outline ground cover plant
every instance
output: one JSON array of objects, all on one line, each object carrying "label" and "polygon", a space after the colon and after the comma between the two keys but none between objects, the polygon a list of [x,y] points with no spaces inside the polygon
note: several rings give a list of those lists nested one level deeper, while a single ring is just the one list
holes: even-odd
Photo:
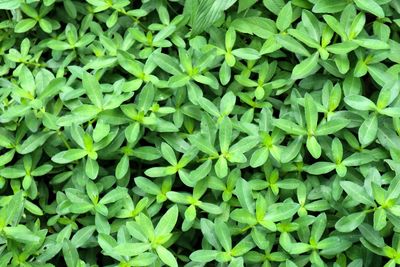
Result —
[{"label": "ground cover plant", "polygon": [[286,266],[326,266],[343,267],[380,266],[393,267],[400,263],[400,64],[400,0],[144,0],[140,1],[114,0],[0,0],[0,266],[80,266]]}]

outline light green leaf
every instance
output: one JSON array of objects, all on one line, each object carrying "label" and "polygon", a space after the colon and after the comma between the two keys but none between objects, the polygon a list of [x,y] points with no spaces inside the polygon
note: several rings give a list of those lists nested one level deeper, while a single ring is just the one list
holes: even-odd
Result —
[{"label": "light green leaf", "polygon": [[345,216],[341,218],[336,222],[335,227],[339,232],[343,232],[348,233],[346,232],[351,232],[355,229],[363,222],[366,215],[365,212],[356,212],[358,213],[353,213],[349,215]]},{"label": "light green leaf", "polygon": [[256,213],[255,212],[255,203],[253,198],[251,189],[248,182],[247,181],[243,179],[239,179],[236,184],[235,191],[235,193],[240,203],[242,208],[246,209],[248,211],[252,214]]},{"label": "light green leaf", "polygon": [[317,140],[314,136],[312,136],[307,138],[306,145],[307,149],[310,153],[315,159],[319,158],[321,155],[321,147]]},{"label": "light green leaf", "polygon": [[376,206],[376,205],[371,196],[369,196],[365,189],[355,183],[348,181],[342,181],[341,180],[340,185],[351,198],[355,201],[370,206]]},{"label": "light green leaf", "polygon": [[319,67],[318,64],[319,53],[314,53],[312,56],[304,60],[298,64],[294,67],[292,72],[291,79],[295,80],[302,79],[315,73]]},{"label": "light green leaf", "polygon": [[16,9],[20,7],[20,0],[0,0],[0,10],[11,10]]},{"label": "light green leaf", "polygon": [[219,242],[226,252],[230,252],[232,248],[232,243],[230,231],[227,225],[222,221],[221,220],[217,220],[215,223],[215,232]]},{"label": "light green leaf", "polygon": [[169,209],[168,210],[161,218],[158,223],[155,229],[155,235],[158,236],[162,236],[171,233],[171,232],[174,228],[178,218],[178,207],[175,205]]},{"label": "light green leaf", "polygon": [[382,18],[386,15],[385,14],[383,10],[379,4],[373,0],[354,0],[354,2],[359,9],[364,10],[380,18]]},{"label": "light green leaf", "polygon": [[232,137],[232,125],[231,121],[228,117],[224,117],[221,122],[219,128],[219,140],[220,144],[221,152],[224,153],[228,152]]},{"label": "light green leaf", "polygon": [[283,31],[290,27],[292,20],[292,8],[290,0],[280,11],[277,18],[276,23],[277,28],[282,32]]},{"label": "light green leaf", "polygon": [[318,136],[325,136],[330,134],[334,134],[347,126],[350,122],[349,120],[343,119],[333,119],[323,124],[320,124],[315,132],[315,135]]},{"label": "light green leaf", "polygon": [[173,166],[175,166],[177,165],[177,161],[175,153],[173,149],[168,144],[163,142],[162,144],[161,142],[161,152],[162,156],[167,162]]},{"label": "light green leaf", "polygon": [[376,115],[374,114],[370,114],[370,115],[362,124],[359,129],[358,134],[360,143],[364,146],[368,145],[369,144],[374,141],[377,135],[378,129],[378,119]]},{"label": "light green leaf", "polygon": [[306,135],[307,133],[306,129],[296,124],[291,121],[284,119],[277,119],[273,121],[274,126],[277,127],[290,134],[297,135]]},{"label": "light green leaf", "polygon": [[336,168],[336,164],[329,162],[317,162],[313,164],[304,168],[309,173],[314,175],[318,175],[327,173],[335,169]]},{"label": "light green leaf", "polygon": [[80,159],[86,156],[87,154],[87,152],[85,150],[81,149],[71,149],[69,150],[60,152],[52,157],[51,159],[55,162],[60,164],[64,164],[69,163],[76,160]]},{"label": "light green leaf", "polygon": [[38,244],[39,240],[40,242],[40,236],[36,235],[29,229],[24,225],[21,224],[14,227],[4,227],[3,230],[6,237],[15,241],[28,244],[31,243]]},{"label": "light green leaf", "polygon": [[309,132],[311,133],[314,132],[317,126],[318,120],[318,111],[315,103],[314,100],[310,94],[306,94],[304,98],[305,102],[304,108],[305,110],[305,116],[308,133]]},{"label": "light green leaf", "polygon": [[139,255],[146,251],[150,248],[150,245],[149,244],[141,243],[125,243],[117,245],[114,249],[113,249],[117,254],[130,257]]},{"label": "light green leaf", "polygon": [[259,58],[260,58],[259,52],[251,48],[239,48],[234,50],[233,49],[232,54],[235,56],[242,59],[251,60],[255,60]]},{"label": "light green leaf", "polygon": [[100,85],[96,78],[90,74],[86,72],[83,73],[82,83],[83,87],[86,91],[86,93],[90,100],[96,107],[101,108],[103,103],[103,96],[101,90]]},{"label": "light green leaf", "polygon": [[288,219],[292,217],[298,210],[300,207],[300,205],[296,203],[291,203],[287,202],[289,203],[278,203],[270,205],[264,218],[264,219],[269,221],[276,222]]},{"label": "light green leaf", "polygon": [[168,250],[162,246],[157,246],[156,249],[156,251],[158,255],[162,262],[171,267],[178,267],[178,264],[176,259],[172,253]]},{"label": "light green leaf", "polygon": [[192,261],[197,262],[205,263],[213,261],[216,257],[219,252],[214,250],[198,250],[191,253],[190,258]]},{"label": "light green leaf", "polygon": [[24,19],[18,22],[14,29],[15,32],[18,33],[23,33],[28,31],[34,27],[36,25],[37,21],[34,19],[28,18],[30,19]]}]

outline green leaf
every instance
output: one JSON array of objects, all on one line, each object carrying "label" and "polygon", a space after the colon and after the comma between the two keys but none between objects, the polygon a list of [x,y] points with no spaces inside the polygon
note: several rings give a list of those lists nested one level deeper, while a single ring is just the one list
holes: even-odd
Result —
[{"label": "green leaf", "polygon": [[205,98],[201,98],[199,102],[199,103],[203,109],[211,115],[216,116],[214,117],[219,117],[220,115],[220,114],[216,106],[209,100]]},{"label": "green leaf", "polygon": [[197,262],[205,263],[213,261],[218,256],[216,255],[220,252],[213,250],[198,250],[191,253],[190,258],[192,261]]},{"label": "green leaf", "polygon": [[253,199],[252,192],[248,182],[243,179],[239,179],[237,182],[235,189],[235,193],[242,207],[248,211],[252,214],[254,214],[255,210],[255,203]]},{"label": "green leaf", "polygon": [[199,208],[211,214],[217,214],[215,215],[221,214],[223,210],[218,206],[214,204],[202,202],[198,205]]},{"label": "green leaf", "polygon": [[24,19],[18,22],[13,30],[17,33],[22,33],[26,32],[30,30],[36,25],[37,21],[34,19],[28,18],[30,19]]},{"label": "green leaf", "polygon": [[312,137],[307,138],[306,145],[307,149],[310,153],[315,159],[319,158],[321,155],[321,147],[317,140],[314,136],[310,136]]},{"label": "green leaf", "polygon": [[335,227],[339,232],[343,232],[348,233],[346,232],[351,232],[354,230],[363,222],[366,215],[365,212],[356,212],[358,213],[353,213],[349,215],[345,216],[341,218],[336,222]]},{"label": "green leaf", "polygon": [[359,38],[359,39],[354,40],[354,42],[361,46],[369,49],[378,50],[390,49],[390,45],[380,40],[374,39],[364,39]]},{"label": "green leaf", "polygon": [[103,104],[103,96],[101,90],[100,85],[96,78],[90,74],[84,71],[83,76],[82,83],[83,87],[86,91],[86,93],[90,100],[96,107],[101,108]]},{"label": "green leaf", "polygon": [[25,200],[24,205],[25,209],[29,211],[31,213],[38,216],[43,216],[44,214],[41,208],[38,206],[29,201]]},{"label": "green leaf", "polygon": [[313,164],[304,168],[309,173],[314,175],[318,175],[328,173],[336,168],[336,164],[329,162],[317,162]]},{"label": "green leaf", "polygon": [[31,243],[38,244],[40,240],[40,237],[34,233],[24,225],[21,224],[14,227],[4,227],[3,230],[6,237],[15,241],[28,244]]},{"label": "green leaf", "polygon": [[148,250],[149,250],[150,246],[149,244],[141,243],[124,243],[116,246],[113,250],[120,255],[130,257],[139,255]]},{"label": "green leaf", "polygon": [[386,213],[385,209],[381,208],[379,208],[374,212],[373,219],[373,226],[376,231],[380,231],[381,230],[385,227],[387,223],[386,218]]},{"label": "green leaf", "polygon": [[346,42],[338,43],[330,45],[326,48],[328,52],[335,54],[341,55],[345,55],[356,49],[358,46],[359,45],[355,42],[349,41],[344,41]]},{"label": "green leaf", "polygon": [[251,48],[239,48],[234,50],[233,49],[232,54],[235,56],[242,59],[251,60],[255,60],[259,58],[260,58],[259,52]]},{"label": "green leaf", "polygon": [[24,169],[11,167],[5,167],[7,168],[0,169],[0,176],[2,176],[6,178],[13,179],[22,177],[26,175],[26,171]]},{"label": "green leaf", "polygon": [[377,135],[378,129],[378,119],[376,115],[374,114],[370,114],[370,115],[362,124],[359,129],[358,134],[360,143],[364,146],[368,145],[369,144],[374,141]]},{"label": "green leaf", "polygon": [[168,266],[173,267],[178,267],[178,264],[176,259],[172,253],[168,250],[162,246],[157,246],[156,249],[158,255],[162,262]]},{"label": "green leaf", "polygon": [[101,121],[100,121],[96,123],[96,126],[93,132],[93,140],[96,142],[98,142],[108,135],[110,132],[110,125],[105,123]]},{"label": "green leaf", "polygon": [[24,207],[25,200],[24,199],[23,191],[19,191],[13,195],[8,203],[0,209],[0,225],[3,227],[7,225],[11,225],[13,226],[17,225],[22,215],[22,214]]},{"label": "green leaf", "polygon": [[196,207],[194,205],[190,205],[185,211],[184,215],[185,221],[190,222],[194,222],[195,219],[197,214]]},{"label": "green leaf", "polygon": [[292,9],[291,2],[288,2],[280,11],[277,18],[276,23],[276,25],[279,31],[284,31],[288,28],[290,27],[292,20]]},{"label": "green leaf", "polygon": [[232,137],[232,125],[231,121],[228,117],[224,117],[221,122],[219,128],[219,140],[220,144],[221,152],[224,153],[228,152]]},{"label": "green leaf", "polygon": [[[233,20],[230,26],[231,26],[238,32],[245,33],[257,36],[266,39],[272,36],[276,33],[275,23],[270,19],[264,17],[254,16],[250,16],[248,17],[240,17]],[[233,1],[235,0],[231,0],[229,1]]]},{"label": "green leaf", "polygon": [[288,31],[289,34],[298,40],[305,44],[309,47],[318,49],[320,48],[320,44],[315,40],[319,40],[320,36],[319,30],[317,30],[313,27],[309,26],[308,27],[314,34],[318,35],[317,37],[313,38],[307,35],[304,30],[290,29]]},{"label": "green leaf", "polygon": [[16,9],[20,7],[20,3],[22,3],[18,0],[0,0],[0,10],[11,10]]},{"label": "green leaf", "polygon": [[153,264],[156,261],[157,257],[155,254],[148,252],[144,252],[146,253],[142,253],[139,255],[130,260],[129,263],[133,266],[149,266]]},{"label": "green leaf", "polygon": [[177,75],[181,74],[181,70],[177,61],[173,58],[165,54],[159,53],[160,52],[153,54],[152,59],[154,62],[156,64],[162,69],[168,73],[172,74],[173,75]]},{"label": "green leaf", "polygon": [[358,110],[364,110],[362,111],[369,110],[374,110],[376,107],[374,103],[366,97],[358,95],[352,95],[344,98],[345,103],[351,107]]},{"label": "green leaf", "polygon": [[85,172],[88,177],[93,180],[94,179],[97,177],[99,170],[99,166],[96,160],[90,159],[92,158],[87,158],[86,164],[85,167]]},{"label": "green leaf", "polygon": [[267,161],[269,156],[269,152],[266,148],[262,147],[253,152],[250,161],[250,166],[254,168],[258,167],[262,165]]},{"label": "green leaf", "polygon": [[248,136],[243,138],[230,147],[229,152],[230,154],[245,153],[249,151],[256,146],[259,142],[259,137],[257,136]]},{"label": "green leaf", "polygon": [[167,194],[168,199],[175,203],[180,204],[190,204],[190,199],[189,195],[177,192],[169,191],[171,192],[167,192],[166,196]]},{"label": "green leaf", "polygon": [[263,3],[266,8],[273,13],[273,14],[278,15],[279,11],[283,8],[284,4],[284,1],[278,0],[263,0]]},{"label": "green leaf", "polygon": [[45,19],[40,19],[39,21],[39,25],[42,30],[47,33],[51,33],[52,31],[52,26],[51,22]]},{"label": "green leaf", "polygon": [[219,178],[223,178],[227,176],[228,174],[228,168],[227,159],[226,161],[225,157],[220,156],[217,161],[214,167],[215,172]]},{"label": "green leaf", "polygon": [[197,135],[193,135],[189,136],[189,140],[191,144],[192,144],[196,147],[201,151],[211,156],[215,156],[219,154],[218,153],[216,149],[210,144],[209,143],[205,137],[200,134],[195,134]]},{"label": "green leaf", "polygon": [[143,88],[140,93],[139,95],[137,108],[142,111],[147,112],[150,108],[153,103],[153,102],[155,95],[155,89],[152,83],[147,83]]},{"label": "green leaf", "polygon": [[370,13],[373,14],[378,17],[381,18],[385,16],[385,14],[383,10],[378,3],[373,0],[354,0],[354,4],[355,3],[357,7]]},{"label": "green leaf", "polygon": [[63,243],[62,249],[65,262],[67,266],[68,267],[72,267],[77,266],[77,265],[79,261],[79,255],[77,249],[72,245],[71,241],[67,240],[64,240]]},{"label": "green leaf", "polygon": [[348,181],[342,181],[341,180],[340,185],[351,198],[355,201],[359,203],[362,203],[369,206],[376,206],[375,202],[374,202],[372,197],[370,197],[364,188],[352,182]]},{"label": "green leaf", "polygon": [[115,171],[115,177],[118,179],[122,179],[128,172],[130,164],[129,163],[129,157],[126,155],[124,155],[120,160],[117,165]]},{"label": "green leaf", "polygon": [[226,33],[225,36],[225,48],[227,51],[231,51],[234,46],[234,45],[236,41],[236,33],[234,28],[232,27],[230,27]]},{"label": "green leaf", "polygon": [[316,13],[337,13],[344,10],[344,9],[348,3],[346,0],[342,0],[334,1],[334,2],[330,0],[319,0],[313,6],[312,11]]},{"label": "green leaf", "polygon": [[138,62],[127,57],[121,53],[119,53],[118,56],[118,62],[125,70],[134,75],[137,77],[140,77],[143,71],[142,70],[141,66]]},{"label": "green leaf", "polygon": [[[344,28],[340,22],[333,16],[329,15],[323,15],[323,17],[324,19],[331,29],[339,35],[340,35],[342,39],[346,40],[347,38],[347,34]],[[346,4],[347,6],[347,3]]]},{"label": "green leaf", "polygon": [[229,228],[228,227],[223,221],[217,220],[215,223],[215,232],[219,242],[226,252],[230,252],[232,248],[232,242]]},{"label": "green leaf", "polygon": [[223,115],[227,115],[231,113],[235,106],[236,100],[236,96],[230,91],[229,91],[221,98],[220,107],[220,113]]},{"label": "green leaf", "polygon": [[175,32],[176,28],[176,26],[172,24],[169,25],[165,27],[165,28],[161,30],[154,36],[153,41],[155,43],[159,42],[167,38]]},{"label": "green leaf", "polygon": [[171,233],[171,232],[175,226],[176,223],[178,218],[178,207],[175,205],[172,207],[162,216],[155,229],[155,235],[158,236],[162,236]]},{"label": "green leaf", "polygon": [[[309,51],[301,44],[296,40],[292,37],[288,35],[278,35],[276,41],[284,48],[294,53],[304,56],[309,57],[310,55]],[[318,58],[318,53],[313,56],[317,55]]]},{"label": "green leaf", "polygon": [[177,161],[174,150],[166,143],[162,142],[164,143],[161,143],[161,153],[164,159],[168,161],[168,163],[172,165],[173,166],[177,165]]},{"label": "green leaf", "polygon": [[331,236],[319,242],[317,246],[321,251],[320,254],[325,256],[325,255],[329,256],[330,255],[336,255],[347,250],[352,244],[353,243],[347,240],[343,237],[333,236]]},{"label": "green leaf", "polygon": [[251,238],[244,238],[235,246],[233,248],[231,252],[233,256],[238,257],[243,255],[250,251],[251,249],[255,247],[254,243],[252,242]]},{"label": "green leaf", "polygon": [[318,64],[319,53],[314,53],[312,56],[302,61],[294,67],[292,72],[291,79],[296,80],[305,78],[311,75],[316,72],[319,67]]},{"label": "green leaf", "polygon": [[175,168],[171,166],[169,167],[154,167],[146,170],[145,173],[147,176],[152,177],[158,177],[167,176],[173,174],[177,172],[176,168]]},{"label": "green leaf", "polygon": [[315,135],[318,136],[325,136],[330,134],[334,134],[347,126],[350,122],[349,120],[343,119],[333,119],[323,124],[320,124],[315,132]]},{"label": "green leaf", "polygon": [[381,236],[379,232],[375,231],[371,225],[364,223],[358,227],[363,237],[364,238],[369,242],[378,247],[383,247],[385,244],[383,237]]},{"label": "green leaf", "polygon": [[191,171],[190,176],[194,181],[198,181],[204,178],[208,175],[212,168],[212,161],[209,159],[208,159],[198,167],[195,170]]},{"label": "green leaf", "polygon": [[86,156],[87,154],[87,152],[85,150],[81,149],[71,149],[69,150],[60,152],[55,155],[51,158],[55,163],[64,164],[69,163],[82,158]]},{"label": "green leaf", "polygon": [[306,135],[307,133],[307,131],[303,128],[300,126],[296,124],[291,121],[284,119],[277,119],[273,121],[274,126],[277,127],[290,134],[299,135]]},{"label": "green leaf", "polygon": [[76,248],[78,248],[86,244],[86,243],[93,234],[95,230],[95,226],[87,226],[78,230],[74,235],[71,240],[71,244]]},{"label": "green leaf", "polygon": [[304,99],[305,101],[305,107],[304,105],[305,112],[305,116],[307,128],[308,132],[314,132],[317,126],[318,120],[318,113],[316,105],[311,95],[307,94],[306,94]]},{"label": "green leaf", "polygon": [[239,0],[239,5],[238,12],[244,11],[245,10],[249,8],[257,2],[257,0]]},{"label": "green leaf", "polygon": [[161,157],[159,150],[153,147],[147,146],[143,146],[135,149],[132,153],[132,155],[140,159],[151,161],[157,159]]},{"label": "green leaf", "polygon": [[311,237],[314,240],[318,242],[321,238],[326,228],[327,220],[326,214],[320,214],[316,219],[312,226]]},{"label": "green leaf", "polygon": [[342,163],[346,166],[360,166],[368,163],[374,161],[374,159],[371,154],[370,156],[368,153],[355,153],[344,159]]},{"label": "green leaf", "polygon": [[228,7],[227,1],[220,0],[214,1],[207,0],[203,0],[198,3],[196,8],[193,7],[191,16],[192,24],[192,35],[198,35],[209,27],[213,24],[223,15],[223,11]]},{"label": "green leaf", "polygon": [[269,221],[276,222],[288,219],[292,217],[298,210],[300,207],[300,205],[296,203],[291,203],[287,202],[289,203],[279,203],[273,204],[269,207],[268,208],[267,213],[264,218],[264,219]]}]

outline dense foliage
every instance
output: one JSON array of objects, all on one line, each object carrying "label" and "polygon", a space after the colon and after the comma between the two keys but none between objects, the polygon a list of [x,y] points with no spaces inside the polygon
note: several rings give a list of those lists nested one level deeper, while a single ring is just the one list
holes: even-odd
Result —
[{"label": "dense foliage", "polygon": [[110,0],[0,0],[0,266],[207,266],[387,266],[400,265],[400,35],[400,0],[162,0],[122,1]]}]

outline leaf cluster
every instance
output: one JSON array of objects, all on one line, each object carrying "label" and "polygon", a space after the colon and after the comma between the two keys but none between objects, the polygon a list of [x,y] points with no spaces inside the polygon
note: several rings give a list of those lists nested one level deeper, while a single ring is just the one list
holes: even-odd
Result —
[{"label": "leaf cluster", "polygon": [[237,267],[244,266],[324,266],[343,267],[379,266],[392,267],[400,265],[400,3],[395,0],[146,0],[137,1],[86,0],[0,0],[0,266],[46,267],[133,266],[221,266]]}]

